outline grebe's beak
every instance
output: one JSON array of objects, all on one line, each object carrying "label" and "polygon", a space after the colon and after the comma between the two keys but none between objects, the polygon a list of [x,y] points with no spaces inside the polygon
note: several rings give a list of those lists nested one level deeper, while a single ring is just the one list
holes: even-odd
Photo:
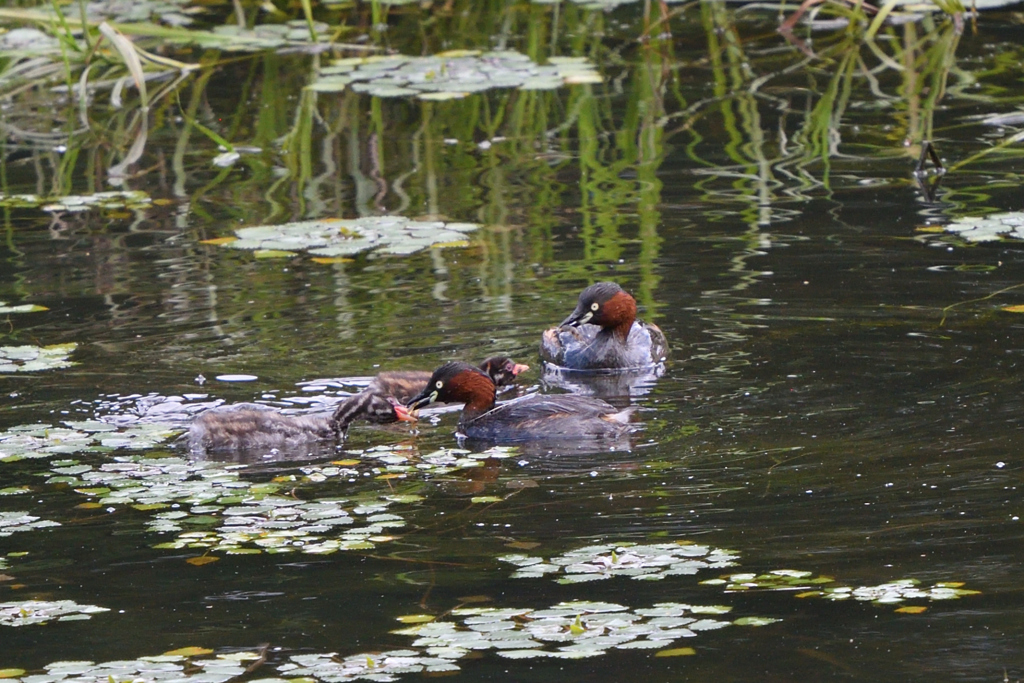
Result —
[{"label": "grebe's beak", "polygon": [[406,406],[410,411],[417,409],[430,404],[436,401],[438,396],[438,390],[429,391],[425,390],[421,394],[409,400]]},{"label": "grebe's beak", "polygon": [[574,327],[589,322],[593,315],[593,311],[589,310],[584,310],[581,306],[577,306],[575,310],[559,325],[562,326],[572,326]]},{"label": "grebe's beak", "polygon": [[520,374],[529,370],[530,366],[523,364],[513,363],[512,367],[510,371],[515,378]]},{"label": "grebe's beak", "polygon": [[387,399],[392,406],[395,416],[399,421],[408,422],[415,422],[418,418],[407,408],[394,398],[390,397]]}]

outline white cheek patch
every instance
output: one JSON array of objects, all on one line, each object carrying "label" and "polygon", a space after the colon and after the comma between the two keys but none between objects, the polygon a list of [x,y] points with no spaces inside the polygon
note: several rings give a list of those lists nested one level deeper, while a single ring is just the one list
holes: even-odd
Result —
[{"label": "white cheek patch", "polygon": [[437,401],[438,397],[438,391],[434,390],[430,395],[429,398],[429,403],[432,403]]},{"label": "white cheek patch", "polygon": [[584,324],[588,322],[593,316],[593,312],[587,312],[585,315],[580,318],[579,322],[580,324]]}]

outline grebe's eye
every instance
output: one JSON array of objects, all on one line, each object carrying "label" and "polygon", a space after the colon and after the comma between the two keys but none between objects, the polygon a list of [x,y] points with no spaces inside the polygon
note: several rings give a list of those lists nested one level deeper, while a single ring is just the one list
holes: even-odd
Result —
[{"label": "grebe's eye", "polygon": [[437,389],[441,389],[444,385],[444,381],[439,380],[435,382],[435,386]]},{"label": "grebe's eye", "polygon": [[598,302],[593,302],[590,307],[591,310],[595,312],[599,309],[600,306]]}]

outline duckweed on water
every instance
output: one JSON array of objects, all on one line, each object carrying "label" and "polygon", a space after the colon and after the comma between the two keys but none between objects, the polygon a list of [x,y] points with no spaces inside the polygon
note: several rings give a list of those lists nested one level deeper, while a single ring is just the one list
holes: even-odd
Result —
[{"label": "duckweed on water", "polygon": [[547,574],[560,575],[556,582],[566,584],[606,579],[618,576],[626,576],[639,580],[658,580],[675,575],[691,575],[705,569],[718,569],[734,566],[739,556],[736,552],[688,542],[643,545],[628,543],[592,545],[569,552],[546,561],[542,558],[516,554],[503,556],[497,559],[514,564],[521,568],[512,574],[512,578],[538,578]]},{"label": "duckweed on water", "polygon": [[467,233],[477,230],[479,225],[471,223],[445,223],[438,221],[414,221],[398,216],[383,216],[348,220],[318,220],[287,223],[282,225],[249,227],[236,230],[237,239],[229,241],[215,241],[227,247],[253,251],[258,255],[269,252],[291,255],[298,251],[306,251],[318,257],[348,256],[369,250],[384,254],[405,255],[435,246],[467,246]]},{"label": "duckweed on water", "polygon": [[32,515],[25,511],[0,511],[0,537],[4,537],[9,536],[16,532],[25,532],[43,528],[61,526],[58,522],[43,519]]},{"label": "duckweed on water", "polygon": [[493,88],[554,89],[567,84],[600,83],[603,79],[587,58],[561,57],[550,58],[548,66],[537,65],[526,55],[513,51],[482,52],[471,50],[456,50],[432,56],[416,57],[396,55],[341,59],[322,69],[317,80],[308,88],[320,92],[339,92],[347,89],[380,97],[402,97],[413,96],[428,100],[455,99]]},{"label": "duckweed on water", "polygon": [[45,624],[54,621],[70,621],[91,619],[92,614],[110,611],[110,609],[92,605],[80,605],[70,600],[48,601],[27,600],[27,601],[0,603],[0,626],[17,626]]},{"label": "duckweed on water", "polygon": [[91,452],[100,453],[122,448],[129,449],[144,449],[153,447],[180,433],[181,429],[168,424],[152,423],[137,424],[124,428],[98,421],[66,421],[63,428],[50,425],[19,425],[0,433],[0,462],[12,462],[24,459],[49,457]]},{"label": "duckweed on water", "polygon": [[934,600],[957,599],[966,595],[978,595],[979,591],[961,588],[964,584],[960,582],[938,582],[929,587],[921,587],[917,579],[902,579],[874,586],[853,587],[845,586],[824,586],[837,583],[834,578],[822,576],[816,577],[810,572],[791,570],[776,570],[763,574],[736,574],[701,582],[705,585],[722,585],[728,593],[755,590],[798,591],[797,598],[818,597],[830,600],[845,600],[868,601],[878,604],[891,604],[913,599]]},{"label": "duckweed on water", "polygon": [[68,358],[77,346],[76,342],[39,347],[29,345],[0,347],[0,373],[30,372],[64,368],[74,365]]}]

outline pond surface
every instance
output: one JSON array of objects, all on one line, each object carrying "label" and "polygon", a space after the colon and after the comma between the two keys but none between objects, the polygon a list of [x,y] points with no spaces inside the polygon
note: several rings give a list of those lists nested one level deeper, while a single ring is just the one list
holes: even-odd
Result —
[{"label": "pond surface", "polygon": [[[883,28],[871,42],[834,28],[779,35],[776,12],[717,4],[672,5],[667,34],[637,39],[659,16],[630,3],[607,13],[568,4],[451,3],[392,8],[387,32],[370,31],[370,8],[340,7],[320,16],[364,51],[235,52],[139,43],[202,68],[183,79],[151,82],[148,115],[128,87],[118,109],[101,87],[86,109],[59,91],[18,81],[5,61],[0,302],[47,308],[3,313],[2,347],[78,344],[51,351],[74,365],[0,374],[0,671],[26,681],[194,677],[198,682],[276,678],[408,680],[453,673],[461,680],[999,681],[1024,677],[1020,436],[1024,371],[1024,252],[1018,239],[976,242],[942,231],[952,220],[1020,210],[1021,13],[992,10],[958,29],[941,14]],[[569,314],[582,287],[600,279],[620,282],[671,341],[665,375],[633,392],[642,425],[629,450],[581,452],[528,449],[457,452],[453,411],[402,427],[353,426],[344,445],[312,452],[197,458],[176,438],[194,412],[215,402],[259,401],[300,412],[331,405],[381,369],[432,368],[445,361],[505,354],[534,367],[521,382],[527,390],[556,391],[539,373],[539,333]],[[572,57],[554,88],[530,89],[514,73],[450,101],[340,86],[311,91],[335,57],[361,56],[374,44],[413,57],[453,50],[515,50],[541,66],[552,56]],[[374,215],[453,224],[463,233],[318,257],[301,246],[286,254],[230,248],[236,228]],[[950,172],[917,183],[912,173],[924,140],[932,140]],[[61,601],[72,620],[30,625],[31,606],[3,607],[28,600]],[[68,196],[131,190],[83,212],[53,205]],[[237,146],[235,165],[215,167],[218,145],[205,129]],[[188,647],[196,649],[142,671],[134,660]],[[53,662],[122,662],[103,671]],[[202,22],[232,23],[209,10]]]}]

